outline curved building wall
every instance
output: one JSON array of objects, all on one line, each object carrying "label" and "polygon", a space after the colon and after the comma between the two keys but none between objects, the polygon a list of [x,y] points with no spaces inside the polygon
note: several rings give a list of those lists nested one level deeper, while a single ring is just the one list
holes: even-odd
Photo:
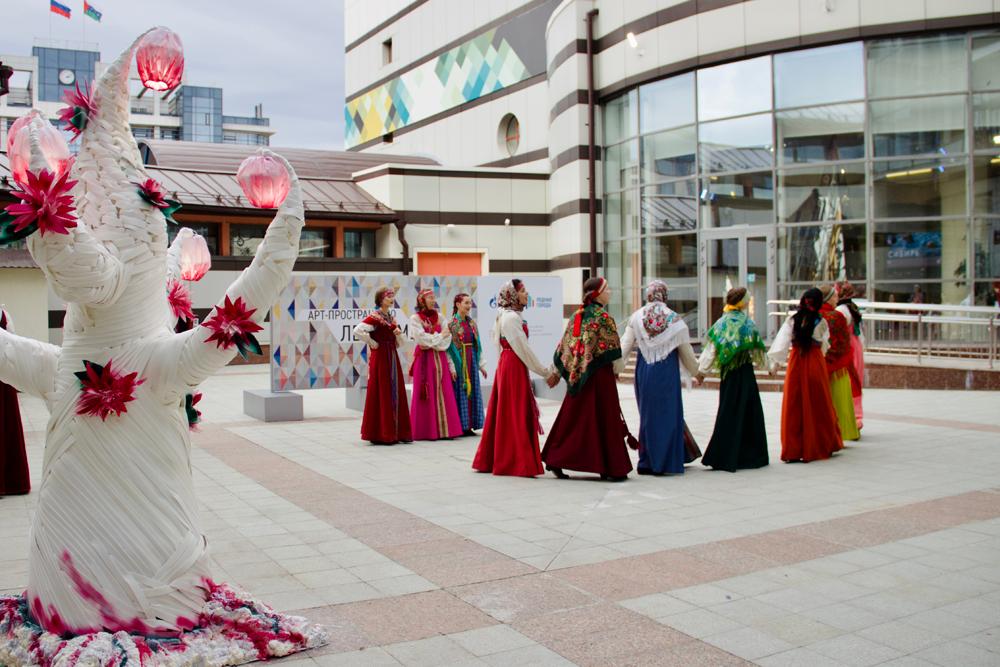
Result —
[{"label": "curved building wall", "polygon": [[[601,140],[602,264],[613,285],[618,316],[639,304],[641,286],[653,276],[671,282],[673,304],[698,332],[717,315],[726,284],[747,280],[759,300],[797,295],[807,284],[850,278],[876,299],[987,303],[993,299],[992,283],[1000,277],[999,130],[994,132],[1000,111],[994,59],[998,3],[753,0],[748,2],[594,2],[567,0],[554,13],[548,29],[550,121],[550,157],[574,150],[583,135],[556,130],[561,126],[586,128],[586,58],[582,16],[596,7],[596,80],[602,103]],[[549,196],[552,207],[586,196],[585,150],[577,150],[580,159],[553,165]]]}]

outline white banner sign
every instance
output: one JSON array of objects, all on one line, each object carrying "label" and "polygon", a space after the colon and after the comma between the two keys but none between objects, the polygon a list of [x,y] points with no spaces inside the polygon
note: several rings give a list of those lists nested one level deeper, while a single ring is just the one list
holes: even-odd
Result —
[{"label": "white banner sign", "polygon": [[[529,277],[521,278],[529,294],[529,303],[521,315],[528,325],[530,346],[540,361],[547,366],[551,364],[556,347],[563,334],[563,292],[561,277]],[[508,276],[487,275],[479,278],[478,285],[477,318],[489,375],[486,383],[491,385],[499,356],[499,351],[493,340],[497,312],[496,297],[501,286],[512,278]]]}]

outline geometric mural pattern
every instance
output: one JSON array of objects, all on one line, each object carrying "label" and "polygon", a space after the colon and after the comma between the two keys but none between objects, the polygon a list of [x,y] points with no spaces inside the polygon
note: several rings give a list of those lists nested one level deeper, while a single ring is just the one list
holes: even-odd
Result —
[{"label": "geometric mural pattern", "polygon": [[[374,292],[387,284],[396,290],[395,316],[400,327],[408,331],[410,317],[414,312],[417,292],[433,288],[442,314],[450,318],[454,295],[468,292],[473,298],[473,317],[476,316],[476,298],[477,276],[445,277],[385,275],[354,276],[336,275],[293,275],[271,312],[271,363],[272,391],[354,387],[359,384],[367,386],[368,350],[364,343],[354,340],[350,330],[374,310]],[[408,372],[414,345],[408,344],[399,349],[404,372]],[[308,313],[322,311],[326,319],[307,321]]]},{"label": "geometric mural pattern", "polygon": [[506,38],[494,28],[387,82],[348,101],[345,106],[345,142],[347,148],[371,140],[415,122],[517,83],[527,78],[532,74]]}]

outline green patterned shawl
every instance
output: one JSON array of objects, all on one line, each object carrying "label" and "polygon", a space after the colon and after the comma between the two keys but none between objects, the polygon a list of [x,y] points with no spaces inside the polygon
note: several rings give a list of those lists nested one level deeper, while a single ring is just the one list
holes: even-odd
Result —
[{"label": "green patterned shawl", "polygon": [[755,324],[744,311],[738,310],[725,313],[712,326],[707,333],[707,339],[717,348],[714,364],[723,378],[731,371],[747,363],[764,365],[766,349]]}]

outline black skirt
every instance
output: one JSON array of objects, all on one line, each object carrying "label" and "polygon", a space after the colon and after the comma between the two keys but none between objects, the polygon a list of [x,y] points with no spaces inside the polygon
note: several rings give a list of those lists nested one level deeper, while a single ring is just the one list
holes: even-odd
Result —
[{"label": "black skirt", "polygon": [[715,469],[734,472],[738,469],[759,468],[769,464],[765,424],[758,387],[752,364],[746,363],[730,371],[721,382],[719,407],[713,434],[701,462]]}]

